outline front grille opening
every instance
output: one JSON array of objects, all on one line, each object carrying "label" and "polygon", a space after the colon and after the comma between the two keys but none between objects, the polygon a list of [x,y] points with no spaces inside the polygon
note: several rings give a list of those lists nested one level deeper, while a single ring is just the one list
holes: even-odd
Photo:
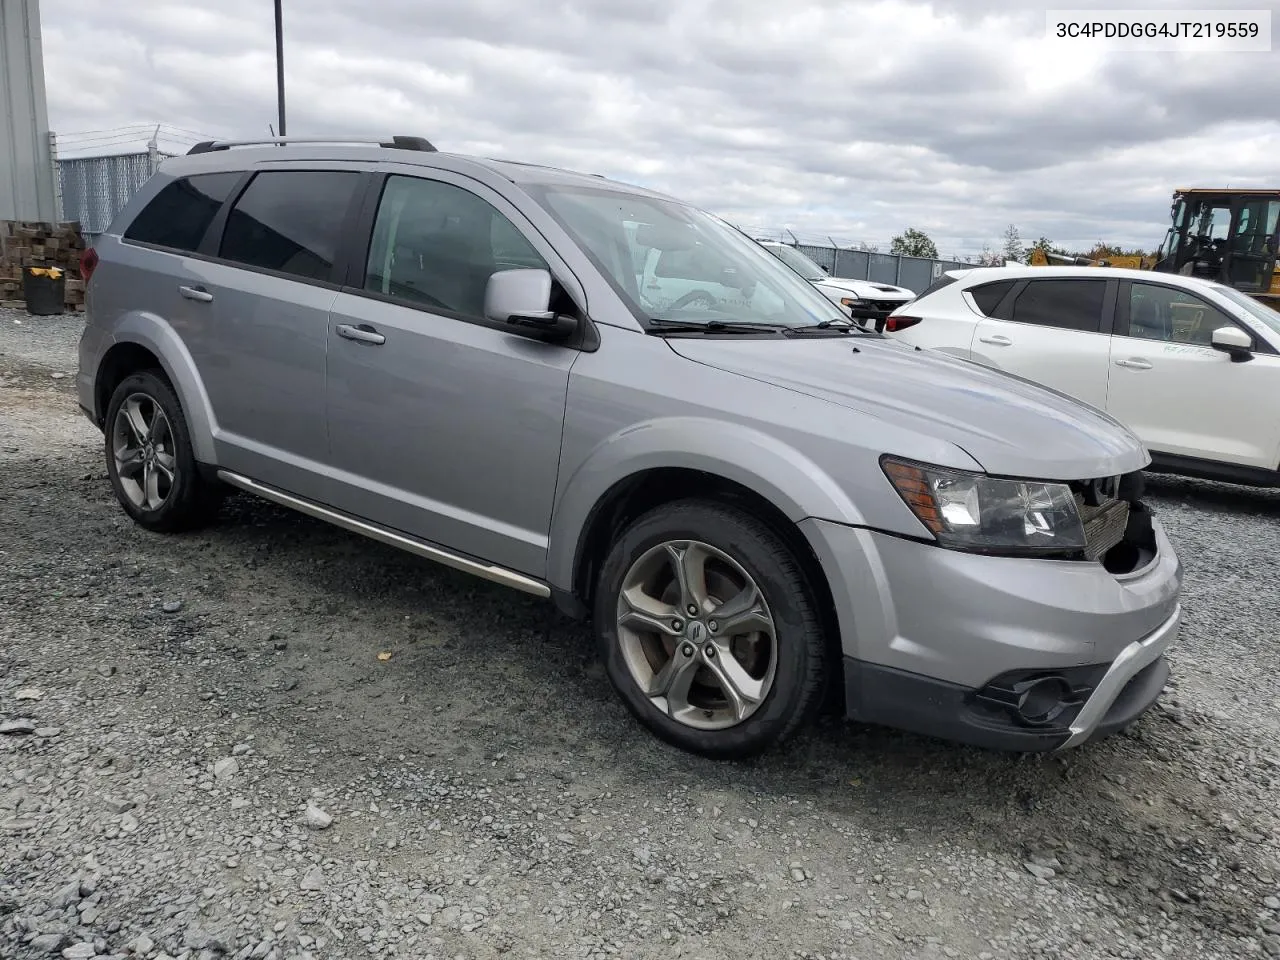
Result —
[{"label": "front grille opening", "polygon": [[1104,569],[1115,575],[1129,574],[1146,566],[1156,559],[1157,547],[1150,509],[1141,503],[1129,504],[1128,520],[1122,539],[1102,557]]},{"label": "front grille opening", "polygon": [[1140,500],[1144,486],[1141,471],[1121,476],[1074,483],[1072,487],[1085,532],[1085,559],[1101,562],[1106,570],[1116,576],[1131,573],[1153,561],[1157,552],[1151,510]]}]

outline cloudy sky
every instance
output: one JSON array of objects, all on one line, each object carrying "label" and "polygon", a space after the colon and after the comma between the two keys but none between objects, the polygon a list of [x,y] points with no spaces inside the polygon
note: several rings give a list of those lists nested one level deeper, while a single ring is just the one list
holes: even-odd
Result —
[{"label": "cloudy sky", "polygon": [[[288,131],[293,135],[420,133],[445,150],[554,164],[643,184],[688,199],[750,229],[881,244],[910,224],[931,234],[943,256],[975,253],[1013,222],[1028,240],[1043,235],[1072,247],[1099,239],[1154,248],[1163,235],[1174,186],[1280,186],[1280,117],[1275,108],[1280,42],[1266,53],[1107,53],[1086,42],[1049,42],[1044,9],[996,0],[850,2],[799,0],[284,0]],[[49,116],[66,154],[115,151],[145,143],[150,125],[163,124],[162,147],[182,151],[199,136],[263,135],[277,118],[272,0],[41,0]],[[1177,8],[1178,0],[1129,1],[1129,8]],[[1052,6],[1104,7],[1090,0]]]}]

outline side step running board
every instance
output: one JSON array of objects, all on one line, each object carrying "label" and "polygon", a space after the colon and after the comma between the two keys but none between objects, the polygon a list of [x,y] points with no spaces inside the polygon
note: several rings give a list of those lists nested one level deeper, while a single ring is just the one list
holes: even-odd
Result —
[{"label": "side step running board", "polygon": [[450,552],[416,539],[303,499],[226,470],[217,470],[217,477],[232,486],[312,517],[427,559],[481,578],[543,598],[550,597],[551,591],[546,584],[505,568],[485,564]]}]

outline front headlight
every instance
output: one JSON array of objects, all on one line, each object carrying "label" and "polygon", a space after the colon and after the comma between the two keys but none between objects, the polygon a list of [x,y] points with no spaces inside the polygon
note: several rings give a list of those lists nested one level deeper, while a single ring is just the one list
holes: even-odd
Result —
[{"label": "front headlight", "polygon": [[881,464],[886,475],[903,500],[943,547],[992,554],[1082,556],[1086,545],[1084,527],[1073,495],[1067,484],[993,478],[988,475],[926,465],[882,457]]},{"label": "front headlight", "polygon": [[860,298],[853,296],[841,298],[840,303],[841,305],[852,308],[852,307],[859,306],[862,302]]}]

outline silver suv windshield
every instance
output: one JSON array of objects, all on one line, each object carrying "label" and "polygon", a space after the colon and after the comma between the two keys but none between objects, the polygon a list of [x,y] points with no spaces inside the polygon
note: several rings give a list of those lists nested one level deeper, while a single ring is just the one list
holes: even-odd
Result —
[{"label": "silver suv windshield", "polygon": [[685,204],[616,190],[552,185],[525,188],[562,225],[601,271],[644,325],[656,320],[695,324],[716,322],[781,327],[809,327],[827,321],[845,322],[848,318],[812,286],[765,249],[719,218]]},{"label": "silver suv windshield", "polygon": [[766,248],[785,264],[795,271],[806,280],[819,280],[826,279],[826,275],[822,269],[817,263],[795,248],[782,244],[770,244]]}]

